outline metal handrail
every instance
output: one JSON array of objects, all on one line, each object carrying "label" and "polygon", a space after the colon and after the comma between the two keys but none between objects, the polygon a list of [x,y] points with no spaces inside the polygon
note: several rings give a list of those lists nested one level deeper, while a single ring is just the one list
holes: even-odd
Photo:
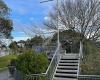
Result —
[{"label": "metal handrail", "polygon": [[46,76],[48,73],[54,60],[57,54],[57,52],[60,48],[60,43],[57,47],[53,57],[45,73],[35,74],[25,75],[28,76]]},{"label": "metal handrail", "polygon": [[48,68],[46,72],[44,73],[41,74],[47,74],[49,70],[54,59],[56,55],[58,50],[59,50],[60,46],[60,43],[57,47],[57,48],[54,55]]},{"label": "metal handrail", "polygon": [[78,66],[77,79],[80,73],[80,65],[81,61],[80,63],[81,57],[80,52],[79,55]]},{"label": "metal handrail", "polygon": [[83,47],[82,42],[80,40],[80,45],[79,56],[78,65],[78,69],[77,78],[80,74],[80,67],[81,61],[83,58],[83,51],[82,53]]},{"label": "metal handrail", "polygon": [[78,75],[81,77],[99,77],[100,79],[100,75]]},{"label": "metal handrail", "polygon": [[100,75],[79,75],[78,79],[81,80],[100,80]]}]

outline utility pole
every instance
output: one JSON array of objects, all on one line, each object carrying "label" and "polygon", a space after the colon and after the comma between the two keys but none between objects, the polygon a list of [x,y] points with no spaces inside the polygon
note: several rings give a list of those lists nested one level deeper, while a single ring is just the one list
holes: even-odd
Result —
[{"label": "utility pole", "polygon": [[[60,42],[59,31],[60,33],[59,26],[59,0],[55,0],[57,1],[57,43],[59,47]],[[40,2],[40,3],[44,3],[52,1],[55,1],[53,0],[48,0],[44,1]]]},{"label": "utility pole", "polygon": [[58,31],[58,36],[57,41],[58,39],[58,45],[60,45],[60,38],[59,31],[60,33],[59,26],[59,1],[57,0],[57,28],[58,26],[57,30],[58,29],[57,33]]}]

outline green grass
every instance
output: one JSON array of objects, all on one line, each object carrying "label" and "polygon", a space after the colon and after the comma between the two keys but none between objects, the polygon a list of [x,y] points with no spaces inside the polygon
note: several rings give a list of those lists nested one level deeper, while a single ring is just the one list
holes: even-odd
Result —
[{"label": "green grass", "polygon": [[6,69],[6,68],[9,64],[12,59],[16,59],[17,57],[14,55],[7,55],[9,56],[0,57],[0,70],[5,69]]},{"label": "green grass", "polygon": [[83,62],[84,63],[80,66],[82,66],[82,72],[83,74],[94,75],[100,75],[100,49],[97,48],[93,42],[88,41],[88,42],[85,43],[85,52]]}]

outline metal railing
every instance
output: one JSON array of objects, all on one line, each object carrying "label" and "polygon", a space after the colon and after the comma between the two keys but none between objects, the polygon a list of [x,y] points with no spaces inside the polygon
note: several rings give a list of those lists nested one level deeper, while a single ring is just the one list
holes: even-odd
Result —
[{"label": "metal railing", "polygon": [[77,76],[78,80],[100,80],[100,75],[81,75],[81,65],[83,57],[83,45],[81,41],[80,42],[80,50],[79,54],[78,67],[78,71]]},{"label": "metal railing", "polygon": [[100,75],[79,75],[78,80],[100,80]]},{"label": "metal railing", "polygon": [[78,70],[77,77],[79,77],[81,70],[80,66],[83,58],[83,45],[81,41],[80,42],[80,46],[79,55],[78,66]]},{"label": "metal railing", "polygon": [[57,47],[53,57],[45,73],[37,74],[30,74],[25,76],[25,80],[52,80],[54,72],[58,63],[60,59],[60,43]]}]

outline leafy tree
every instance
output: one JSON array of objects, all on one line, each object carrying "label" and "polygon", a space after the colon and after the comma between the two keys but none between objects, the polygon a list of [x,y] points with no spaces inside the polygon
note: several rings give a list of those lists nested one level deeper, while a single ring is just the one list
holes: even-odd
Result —
[{"label": "leafy tree", "polygon": [[11,32],[13,28],[12,27],[13,23],[12,22],[9,18],[10,9],[8,7],[2,0],[0,0],[0,34],[4,34],[2,35],[6,38],[9,38],[11,36]]},{"label": "leafy tree", "polygon": [[33,45],[38,45],[43,43],[43,38],[40,36],[35,36],[35,37],[31,39],[31,43],[33,43]]},{"label": "leafy tree", "polygon": [[[59,35],[60,39],[60,41],[62,45],[62,47],[68,51],[70,52],[67,53],[73,52],[74,53],[78,53],[79,51],[79,45],[80,37],[80,33],[77,32],[72,30],[66,30],[59,33],[60,37]],[[57,33],[55,34],[54,35],[52,39],[51,43],[55,43],[57,40]],[[84,37],[84,39],[85,39],[85,38]],[[66,44],[67,43],[69,44]],[[71,50],[69,50],[69,49],[70,49]]]},{"label": "leafy tree", "polygon": [[16,41],[15,41],[11,43],[10,42],[9,48],[14,52],[12,53],[17,53],[18,51],[18,47],[20,46],[18,46]]},{"label": "leafy tree", "polygon": [[32,38],[27,40],[26,43],[26,47],[28,48],[32,48],[32,46],[42,45],[41,44],[43,43],[44,39],[40,36],[36,36]]}]

